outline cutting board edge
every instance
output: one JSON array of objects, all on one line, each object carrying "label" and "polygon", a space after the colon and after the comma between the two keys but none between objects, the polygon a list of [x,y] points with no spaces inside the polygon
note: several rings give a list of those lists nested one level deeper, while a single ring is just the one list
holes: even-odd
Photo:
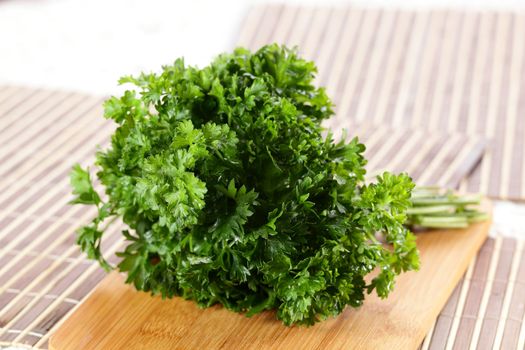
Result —
[{"label": "cutting board edge", "polygon": [[[429,331],[421,332],[415,348],[422,344],[426,336],[432,327],[432,325],[437,319],[441,311],[444,307],[458,284],[467,271],[469,266],[473,259],[473,258],[479,251],[489,236],[490,228],[492,224],[492,215],[486,222],[478,224],[483,227],[481,230],[484,234],[479,236],[479,238],[473,246],[470,255],[464,257],[461,263],[462,267],[455,272],[454,279],[454,283],[447,285],[447,287],[443,293],[439,304],[433,312],[433,316],[424,327]],[[489,201],[490,211],[492,212],[492,205]]]}]

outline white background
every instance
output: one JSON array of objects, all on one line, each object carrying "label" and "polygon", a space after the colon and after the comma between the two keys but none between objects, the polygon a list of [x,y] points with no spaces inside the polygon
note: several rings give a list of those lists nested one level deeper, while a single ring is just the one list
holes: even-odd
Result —
[{"label": "white background", "polygon": [[[122,75],[157,69],[163,64],[170,64],[176,57],[185,56],[187,63],[203,66],[217,54],[233,47],[242,18],[251,5],[262,2],[254,0],[87,0],[0,0],[0,84],[10,83],[37,86],[64,88],[95,93],[116,92],[116,81]],[[413,8],[444,7],[490,8],[509,9],[525,6],[525,1],[493,0],[443,1],[361,0],[350,2],[360,6],[383,6]],[[283,0],[288,3],[313,4],[343,4],[349,1],[341,1]]]}]

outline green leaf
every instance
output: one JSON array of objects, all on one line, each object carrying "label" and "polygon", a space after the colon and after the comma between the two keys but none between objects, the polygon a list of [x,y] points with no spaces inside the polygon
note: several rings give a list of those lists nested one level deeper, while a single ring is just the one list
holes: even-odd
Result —
[{"label": "green leaf", "polygon": [[90,176],[88,169],[84,170],[79,164],[75,164],[70,174],[70,182],[73,189],[73,193],[76,197],[70,203],[79,204],[89,204],[98,205],[101,201],[99,196],[94,189],[91,181]]},{"label": "green leaf", "polygon": [[[311,324],[340,313],[348,306],[362,306],[367,290],[385,298],[393,288],[396,275],[419,266],[414,236],[404,227],[413,184],[408,175],[382,174],[374,184],[364,184],[366,160],[363,155],[365,148],[357,139],[335,143],[330,133],[326,137],[321,122],[333,115],[333,106],[324,89],[314,86],[316,68],[314,64],[299,57],[296,50],[273,44],[252,52],[241,48],[219,57],[202,69],[186,65],[180,58],[157,73],[123,77],[120,81],[130,89],[106,101],[104,115],[117,123],[110,146],[96,154],[97,177],[104,189],[104,203],[94,189],[88,171],[76,165],[71,174],[74,203],[96,206],[98,213],[92,222],[79,229],[77,240],[82,250],[106,268],[110,267],[102,255],[101,244],[110,220],[119,219],[127,227],[121,232],[126,240],[125,248],[118,252],[118,268],[136,288],[166,297],[180,296],[191,299],[203,307],[219,303],[232,310],[252,314],[271,309],[284,324]],[[376,268],[384,271],[367,285],[365,277]],[[377,231],[383,234],[389,246],[382,245],[376,238]]]}]

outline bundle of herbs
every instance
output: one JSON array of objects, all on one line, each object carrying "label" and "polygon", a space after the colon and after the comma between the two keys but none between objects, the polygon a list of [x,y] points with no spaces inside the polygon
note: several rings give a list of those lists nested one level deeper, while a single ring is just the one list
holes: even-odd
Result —
[{"label": "bundle of herbs", "polygon": [[[137,289],[168,297],[180,296],[194,300],[203,307],[219,303],[230,309],[251,315],[273,308],[285,324],[312,324],[321,319],[341,313],[348,306],[359,307],[367,294],[373,291],[385,298],[393,288],[396,275],[418,268],[419,260],[414,237],[406,224],[425,225],[424,218],[437,213],[416,211],[424,205],[429,210],[435,203],[422,204],[422,196],[410,197],[415,185],[407,174],[394,175],[386,172],[371,183],[364,183],[365,168],[364,145],[357,140],[334,142],[331,134],[324,138],[321,122],[333,114],[332,105],[324,90],[313,85],[316,66],[298,57],[296,51],[270,44],[253,53],[241,48],[220,56],[204,69],[186,66],[181,58],[158,74],[143,74],[138,77],[125,77],[119,82],[135,84],[135,90],[127,90],[121,98],[111,97],[105,104],[105,116],[118,124],[109,149],[96,153],[97,176],[106,192],[100,196],[94,189],[88,170],[76,165],[70,175],[76,202],[98,207],[98,217],[78,231],[78,243],[89,258],[98,260],[105,269],[111,268],[101,253],[101,243],[107,223],[118,217],[130,228],[122,232],[129,244],[117,255],[121,258],[118,268]],[[446,197],[449,216],[467,217],[450,196]],[[375,269],[380,272],[372,279],[364,278]]]}]

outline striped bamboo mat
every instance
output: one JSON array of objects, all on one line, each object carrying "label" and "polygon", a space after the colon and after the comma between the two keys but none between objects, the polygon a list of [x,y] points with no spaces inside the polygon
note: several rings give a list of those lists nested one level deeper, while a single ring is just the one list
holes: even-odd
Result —
[{"label": "striped bamboo mat", "polygon": [[[0,344],[25,344],[45,349],[50,334],[93,288],[105,274],[99,267],[85,258],[75,245],[75,229],[94,215],[93,210],[67,204],[71,197],[67,175],[73,163],[79,162],[84,165],[92,164],[97,145],[107,145],[113,126],[102,117],[101,98],[74,93],[13,87],[0,87]],[[448,184],[453,185],[463,178],[481,154],[483,140],[455,135],[435,134],[413,131],[399,131],[362,125],[351,129],[361,134],[369,144],[368,156],[378,160],[371,165],[374,169],[385,168],[399,168],[406,156],[413,159],[410,170],[423,180],[436,181],[436,173]],[[122,247],[122,238],[116,225],[103,244],[106,255],[111,256],[110,261],[116,261],[113,253]],[[445,140],[463,145],[464,152],[443,152]],[[394,146],[401,150],[395,155],[390,154]]]},{"label": "striped bamboo mat", "polygon": [[253,8],[248,14],[241,29],[238,44],[253,49],[267,43],[275,42],[298,46],[305,57],[316,61],[319,69],[318,82],[325,87],[337,106],[337,114],[341,123],[348,119],[400,126],[422,127],[431,131],[439,130],[483,135],[492,140],[489,151],[473,175],[463,185],[471,192],[483,192],[493,197],[525,200],[525,13],[512,13],[441,11],[419,12],[343,7],[302,7],[267,5]]},{"label": "striped bamboo mat", "polygon": [[[73,162],[91,160],[97,145],[106,143],[113,128],[101,116],[101,99],[80,94],[0,86],[0,344],[26,344],[46,349],[49,332],[57,327],[65,315],[87,295],[105,274],[96,265],[87,261],[74,244],[75,238],[74,229],[94,215],[94,211],[67,205],[70,195],[68,173]],[[105,244],[107,254],[111,255],[123,241],[114,233]]]},{"label": "striped bamboo mat", "polygon": [[495,239],[491,238],[486,241],[475,259],[469,267],[465,276],[457,286],[422,345],[420,349],[459,349],[525,349],[525,259],[524,240],[519,240],[499,237]]},{"label": "striped bamboo mat", "polygon": [[344,121],[344,124],[336,119],[328,122],[326,126],[335,131],[335,138],[342,134],[343,129],[348,130],[351,136],[356,135],[366,146],[365,156],[368,160],[367,168],[369,179],[386,170],[397,173],[406,172],[411,176],[418,185],[438,185],[449,188],[457,188],[480,162],[485,151],[487,143],[484,138],[473,136],[467,137],[462,134],[433,133],[419,129],[403,128],[392,128],[368,123],[354,124]]}]

